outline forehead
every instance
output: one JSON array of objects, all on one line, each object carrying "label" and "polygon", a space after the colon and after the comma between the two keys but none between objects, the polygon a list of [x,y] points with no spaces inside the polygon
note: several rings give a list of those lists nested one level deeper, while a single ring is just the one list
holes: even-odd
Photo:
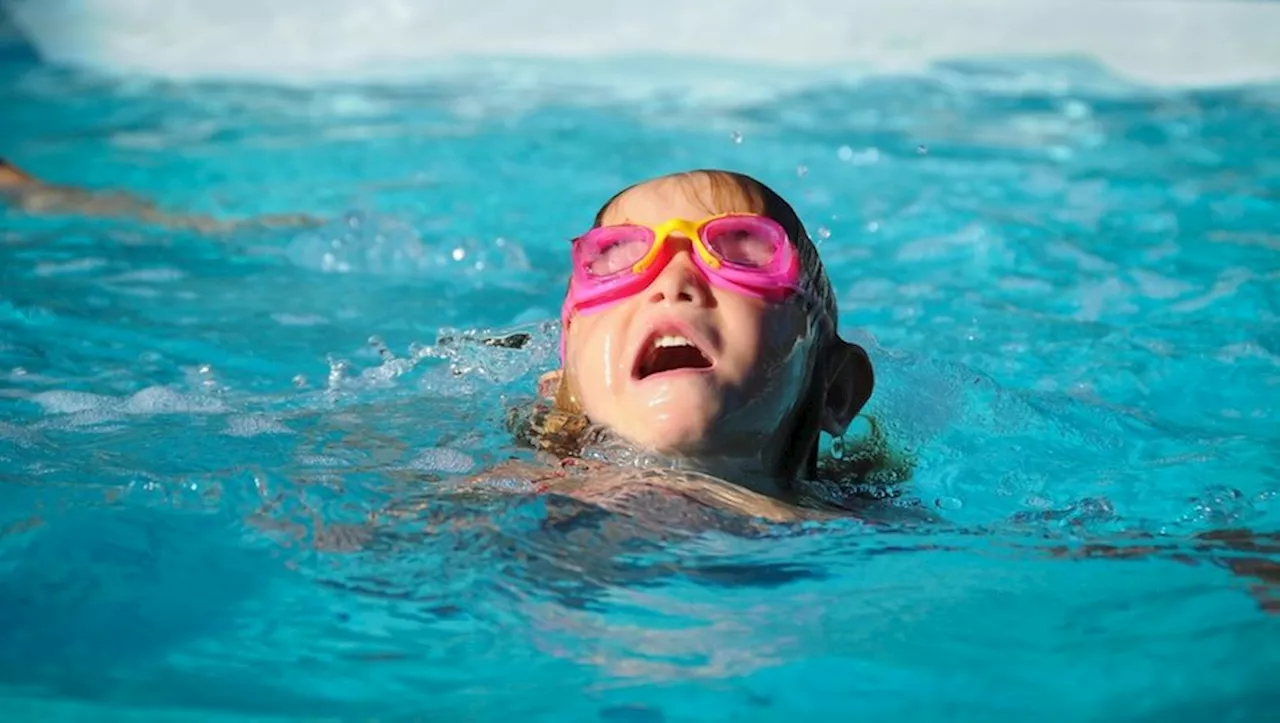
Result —
[{"label": "forehead", "polygon": [[706,175],[661,178],[638,185],[621,194],[602,215],[601,222],[606,225],[628,222],[657,224],[672,218],[698,219],[706,216],[724,213],[760,213],[760,204],[734,184],[718,183]]}]

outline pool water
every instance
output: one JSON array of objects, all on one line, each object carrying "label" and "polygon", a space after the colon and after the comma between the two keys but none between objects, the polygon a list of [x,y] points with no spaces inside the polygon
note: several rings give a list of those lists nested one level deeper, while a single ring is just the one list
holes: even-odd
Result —
[{"label": "pool water", "polygon": [[[765,83],[744,66],[713,93],[576,84],[553,68],[524,84],[484,67],[415,84],[311,87],[113,79],[11,59],[0,68],[0,153],[52,182],[137,194],[166,210],[248,223],[206,234],[128,219],[2,211],[0,225],[0,711],[10,720],[450,720],[659,721],[841,719],[1020,721],[1263,720],[1276,708],[1280,660],[1280,293],[1280,88],[1270,85],[1180,91],[1134,85],[1086,63],[948,63],[921,74],[803,83]],[[903,500],[938,513],[940,524],[872,528],[850,521],[749,538],[585,516],[578,526],[550,525],[547,500],[519,496],[483,507],[448,501],[441,491],[519,450],[502,426],[505,407],[529,399],[538,375],[554,367],[567,242],[617,188],[652,174],[710,165],[754,173],[793,201],[819,244],[840,300],[842,331],[870,348],[880,380],[869,410],[918,461]],[[315,228],[268,227],[251,219],[289,212],[319,218]],[[484,344],[484,337],[529,334],[522,349]],[[1147,549],[1109,556],[1101,545]]]}]

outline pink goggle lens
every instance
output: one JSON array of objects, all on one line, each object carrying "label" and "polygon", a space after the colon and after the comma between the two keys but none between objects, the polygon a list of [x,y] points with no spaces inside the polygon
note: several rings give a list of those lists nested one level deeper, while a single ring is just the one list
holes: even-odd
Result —
[{"label": "pink goggle lens", "polygon": [[748,268],[764,268],[770,266],[778,253],[780,245],[787,242],[785,237],[779,234],[775,228],[759,219],[747,217],[727,217],[710,222],[702,231],[703,239],[712,252],[724,262]]}]

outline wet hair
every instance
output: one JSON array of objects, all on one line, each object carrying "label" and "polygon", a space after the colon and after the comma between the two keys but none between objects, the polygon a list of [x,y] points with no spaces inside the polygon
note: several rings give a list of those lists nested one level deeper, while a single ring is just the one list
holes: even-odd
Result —
[{"label": "wet hair", "polygon": [[[814,349],[823,349],[838,339],[838,311],[835,296],[817,250],[793,206],[765,184],[745,174],[729,171],[700,169],[657,178],[685,184],[693,192],[695,179],[706,179],[709,197],[698,198],[708,209],[732,207],[764,216],[780,224],[796,247],[802,271],[803,296],[811,302],[809,314],[819,335]],[[588,420],[573,395],[571,380],[563,372],[553,392],[530,406],[515,408],[508,415],[508,426],[519,443],[562,457],[576,457],[606,432]],[[856,443],[838,443],[835,453],[819,457],[816,438],[811,450],[792,450],[792,454],[803,455],[802,464],[791,465],[809,477],[835,483],[892,485],[910,477],[911,461],[905,454],[891,448],[878,423],[868,417],[870,433]],[[871,395],[875,375],[865,354],[858,354],[854,371],[862,380],[852,406],[860,411]],[[594,218],[593,228],[603,225],[605,216],[624,194],[642,184],[635,184],[618,192],[601,206]],[[878,499],[896,494],[888,486],[868,494]],[[811,418],[797,423],[797,427],[817,422]]]}]

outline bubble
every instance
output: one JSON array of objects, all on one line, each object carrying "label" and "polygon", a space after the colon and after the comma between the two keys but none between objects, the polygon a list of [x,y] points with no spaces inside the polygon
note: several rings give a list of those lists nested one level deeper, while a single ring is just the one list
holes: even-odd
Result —
[{"label": "bubble", "polygon": [[461,261],[465,258],[466,254],[465,248],[457,247],[452,250],[451,256],[454,261]]},{"label": "bubble", "polygon": [[802,178],[808,175],[809,170],[806,165],[801,164],[797,166],[796,171],[796,176]]},{"label": "bubble", "polygon": [[830,229],[824,226],[822,226],[817,229],[816,234],[820,241],[824,241],[830,238],[831,234]]},{"label": "bubble", "polygon": [[292,377],[292,382],[295,387],[299,389],[305,389],[308,385],[308,381],[304,375],[299,374]]},{"label": "bubble", "polygon": [[743,141],[743,134],[736,130],[730,133],[730,140],[735,144],[741,144]]},{"label": "bubble", "polygon": [[919,155],[925,155],[929,152],[927,146],[922,144],[918,145],[916,150]]},{"label": "bubble", "polygon": [[1246,495],[1237,489],[1218,484],[1210,484],[1201,495],[1191,500],[1191,509],[1183,518],[1189,521],[1225,527],[1233,524],[1253,511],[1253,505]]},{"label": "bubble", "polygon": [[875,233],[879,231],[881,227],[879,221],[871,221],[866,224],[865,229],[871,233]]},{"label": "bubble", "polygon": [[842,145],[837,152],[837,157],[842,161],[849,162],[854,156],[854,151],[849,145]]}]

